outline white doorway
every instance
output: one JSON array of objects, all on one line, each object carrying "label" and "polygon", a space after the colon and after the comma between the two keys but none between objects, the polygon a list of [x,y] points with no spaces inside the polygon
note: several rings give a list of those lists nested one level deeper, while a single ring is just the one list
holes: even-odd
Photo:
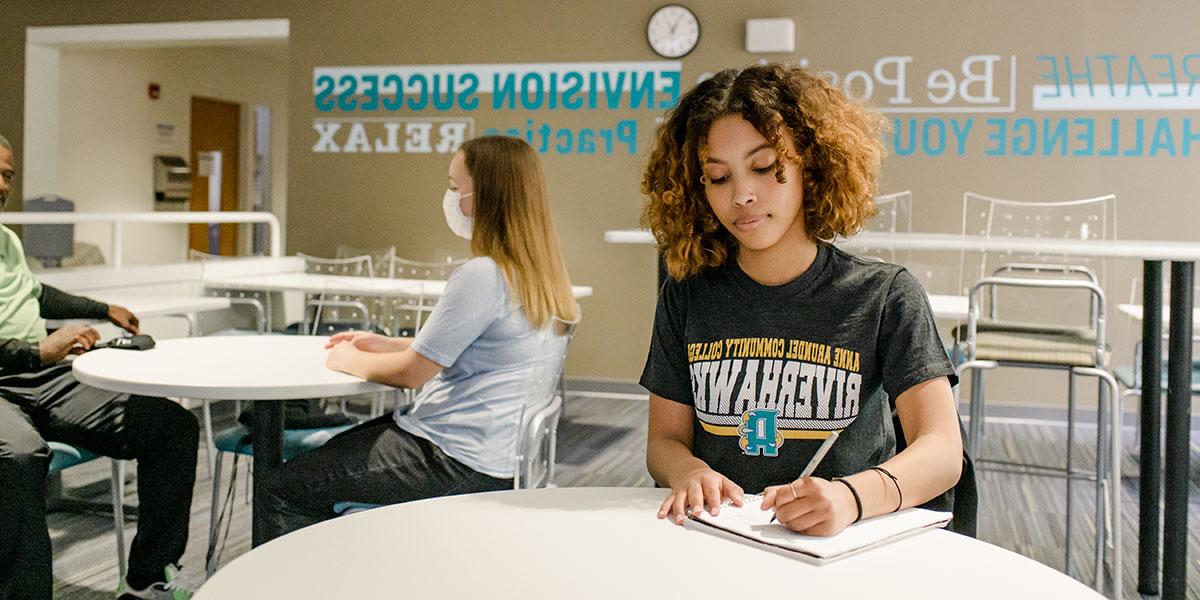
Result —
[{"label": "white doorway", "polygon": [[[260,118],[278,119],[264,130],[270,132],[267,187],[254,176],[264,168],[254,134],[245,136],[237,193],[240,211],[264,205],[264,191],[272,211],[283,221],[286,209],[286,70],[290,24],[286,19],[189,22],[26,28],[25,142],[18,159],[22,165],[22,198],[52,194],[74,199],[78,211],[155,211],[153,188],[153,155],[163,153],[186,155],[190,133],[188,104],[193,94],[237,101],[242,107],[242,131],[249,133],[261,130]],[[186,256],[187,229],[156,226],[151,230],[126,233],[123,256],[147,258],[143,262],[171,262]],[[259,79],[244,73],[252,68],[271,72],[279,84],[268,99],[256,81],[254,90],[241,93],[232,88],[239,82]],[[108,249],[106,227],[77,226],[76,238]],[[250,253],[252,237],[248,225],[239,252]],[[226,75],[235,67],[244,72],[242,77]],[[95,75],[103,68],[110,69],[111,77]],[[88,118],[79,115],[92,110]]]}]

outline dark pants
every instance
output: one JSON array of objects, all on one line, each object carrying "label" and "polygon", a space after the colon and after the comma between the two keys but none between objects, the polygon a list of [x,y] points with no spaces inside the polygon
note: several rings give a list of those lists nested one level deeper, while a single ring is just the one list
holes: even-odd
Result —
[{"label": "dark pants", "polygon": [[69,364],[60,364],[37,372],[0,377],[0,598],[51,598],[52,560],[50,540],[45,521],[45,481],[50,460],[46,441],[64,442],[109,457],[137,461],[138,483],[138,530],[130,549],[127,578],[135,588],[163,579],[163,567],[178,562],[184,552],[187,538],[198,446],[197,418],[181,406],[165,399],[118,394],[84,386],[74,379]]},{"label": "dark pants", "polygon": [[391,415],[385,415],[337,435],[321,447],[293,459],[270,473],[266,497],[255,497],[254,502],[264,502],[270,517],[266,522],[256,524],[264,542],[295,530],[335,517],[333,506],[338,502],[389,504],[450,495],[512,489],[512,479],[499,479],[478,472],[448,456],[433,443],[408,433],[396,426]]}]

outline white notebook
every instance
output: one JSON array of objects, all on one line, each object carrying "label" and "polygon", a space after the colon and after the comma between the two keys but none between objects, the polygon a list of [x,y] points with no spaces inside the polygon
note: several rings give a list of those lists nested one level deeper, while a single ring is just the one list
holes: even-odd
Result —
[{"label": "white notebook", "polygon": [[760,509],[762,497],[758,495],[746,495],[743,506],[723,505],[717,517],[702,511],[684,523],[697,529],[739,541],[755,544],[784,555],[819,564],[839,559],[930,529],[943,527],[951,521],[952,513],[913,508],[861,521],[832,536],[822,537],[803,535],[789,530],[783,524],[770,522],[774,511]]}]

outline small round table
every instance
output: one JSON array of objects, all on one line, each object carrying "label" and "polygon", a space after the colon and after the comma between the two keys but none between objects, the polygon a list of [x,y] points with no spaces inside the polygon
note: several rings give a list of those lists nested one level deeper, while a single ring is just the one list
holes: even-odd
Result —
[{"label": "small round table", "polygon": [[666,491],[646,488],[557,488],[454,496],[384,507],[326,521],[273,540],[232,561],[212,577],[195,596],[198,600],[241,597],[326,598],[766,598],[1100,598],[1092,589],[1044,565],[989,544],[942,530],[930,530],[820,567],[655,518]]},{"label": "small round table", "polygon": [[[178,396],[216,400],[240,400],[261,401],[343,396],[395,389],[325,368],[327,336],[258,336],[194,337],[159,341],[154,349],[143,351],[101,349],[85,353],[73,361],[73,375],[83,384],[111,391],[150,396]],[[282,463],[283,411],[279,402],[259,402],[254,405],[252,433],[255,471],[262,474]],[[254,477],[255,495],[262,491],[259,487],[268,478]],[[253,521],[262,523],[257,502],[253,508]]]}]

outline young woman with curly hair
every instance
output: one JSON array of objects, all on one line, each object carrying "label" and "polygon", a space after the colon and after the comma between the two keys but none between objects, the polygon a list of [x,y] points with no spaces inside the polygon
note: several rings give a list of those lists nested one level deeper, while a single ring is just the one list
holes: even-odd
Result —
[{"label": "young woman with curly hair", "polygon": [[[855,233],[874,212],[873,200],[882,156],[881,119],[805,69],[779,65],[762,65],[718,73],[686,93],[662,126],[641,187],[648,197],[645,218],[658,241],[671,277],[661,289],[650,350],[641,382],[650,392],[647,466],[655,481],[672,490],[658,514],[680,523],[690,511],[718,512],[724,500],[741,506],[744,492],[763,492],[762,505],[793,531],[831,536],[858,520],[925,503],[955,486],[963,465],[962,439],[951,387],[957,380],[942,347],[925,294],[916,279],[900,266],[853,257],[830,244],[830,239]],[[835,430],[840,435],[812,477],[798,477],[819,447]],[[905,434],[898,454],[888,397],[892,398]]]}]

